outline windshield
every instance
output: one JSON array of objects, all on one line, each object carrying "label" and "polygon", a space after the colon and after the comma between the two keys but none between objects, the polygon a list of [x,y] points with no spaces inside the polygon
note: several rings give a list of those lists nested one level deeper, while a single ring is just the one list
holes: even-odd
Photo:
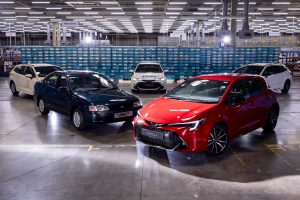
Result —
[{"label": "windshield", "polygon": [[247,65],[249,66],[242,67],[235,70],[234,73],[252,74],[256,75],[260,75],[262,71],[264,68],[264,66],[252,65]]},{"label": "windshield", "polygon": [[110,89],[114,88],[114,86],[111,82],[111,81],[104,77],[96,73],[92,74],[73,74],[69,76],[70,88],[71,86],[72,91],[88,91],[93,90]]},{"label": "windshield", "polygon": [[34,67],[34,68],[36,72],[37,76],[42,77],[44,77],[51,73],[55,71],[60,71],[61,69],[55,66],[41,66],[37,67]]},{"label": "windshield", "polygon": [[163,72],[161,66],[158,64],[141,64],[139,65],[138,65],[135,71],[137,73],[145,73],[149,72],[156,73],[161,73]]},{"label": "windshield", "polygon": [[230,82],[226,81],[212,80],[198,79],[194,79],[189,81],[188,81],[178,86],[167,94],[165,97],[168,98],[181,100],[205,103],[218,103],[224,94]]}]

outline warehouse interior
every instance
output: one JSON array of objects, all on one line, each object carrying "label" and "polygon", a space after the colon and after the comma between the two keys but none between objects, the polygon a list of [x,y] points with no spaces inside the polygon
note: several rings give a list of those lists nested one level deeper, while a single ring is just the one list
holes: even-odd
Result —
[{"label": "warehouse interior", "polygon": [[[47,199],[51,200],[66,199],[189,199],[283,199],[300,200],[300,126],[297,121],[300,117],[300,0],[88,0],[0,0],[0,200]],[[279,108],[274,131],[265,131],[264,126],[229,139],[224,152],[213,156],[206,152],[189,151],[166,148],[161,143],[149,144],[139,139],[136,127],[141,117],[147,116],[164,99],[170,94],[196,78],[228,76],[243,78],[243,76],[262,78],[268,92],[272,94]],[[98,121],[83,128],[76,126],[76,115],[70,100],[70,116],[50,108],[48,104],[41,104],[41,88],[50,83],[51,74],[60,73],[56,86],[65,75],[69,89],[56,89],[64,94],[68,92],[77,98],[86,99],[111,99],[101,108],[109,109],[109,102],[124,101],[125,97],[136,99],[138,111],[119,112],[113,116],[126,114],[130,120]],[[87,73],[96,73],[122,95],[115,98],[111,92],[105,96],[97,93],[77,92],[71,86],[71,76],[80,76]],[[282,66],[286,75],[277,76],[276,81],[285,85],[276,88],[264,72],[269,66]],[[192,102],[175,99],[181,107],[170,108],[169,113],[178,112],[178,120],[182,113],[190,111],[187,107]],[[138,71],[141,65],[159,66],[160,76],[146,72],[139,78]],[[244,74],[234,71],[249,65],[263,68],[259,73]],[[41,78],[37,68],[42,66],[56,68]],[[87,111],[100,114],[99,107],[91,102]],[[193,102],[194,113],[201,112],[203,103]],[[162,103],[161,112],[154,113],[158,119],[164,115],[164,107],[169,109],[169,105]],[[237,126],[246,116],[240,115],[233,123]],[[208,115],[200,124],[197,128],[211,122]],[[159,129],[164,123],[157,121],[151,129]],[[188,134],[179,135],[183,143],[189,147],[189,143],[184,139]],[[253,116],[263,118],[264,114],[259,109]],[[242,105],[235,105],[236,112],[245,109]],[[142,79],[147,76],[156,76],[155,80]],[[59,95],[51,100],[58,105]],[[227,92],[216,104],[222,104]],[[34,69],[33,75],[25,71],[30,68]],[[25,70],[23,74],[17,71],[18,67]],[[42,95],[52,95],[50,90]],[[212,107],[214,103],[207,103],[207,107]],[[81,109],[82,122],[85,115]],[[159,89],[149,89],[158,85]],[[268,96],[265,104],[271,101]],[[217,112],[226,111],[227,107]],[[96,112],[90,110],[92,105]]]}]

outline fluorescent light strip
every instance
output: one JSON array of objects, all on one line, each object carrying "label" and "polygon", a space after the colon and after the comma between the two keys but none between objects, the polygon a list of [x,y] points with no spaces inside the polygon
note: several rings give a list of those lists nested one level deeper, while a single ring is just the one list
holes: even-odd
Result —
[{"label": "fluorescent light strip", "polygon": [[273,5],[289,5],[291,3],[289,2],[272,2]]},{"label": "fluorescent light strip", "polygon": [[16,2],[12,1],[0,1],[0,4],[14,4]]},{"label": "fluorescent light strip", "polygon": [[50,7],[52,8],[48,7],[50,8],[46,8],[46,10],[62,10],[62,8],[58,7]]},{"label": "fluorescent light strip", "polygon": [[150,8],[144,7],[146,8],[140,7],[138,8],[137,9],[137,10],[141,10],[146,11],[153,10],[153,8],[148,7]]},{"label": "fluorescent light strip", "polygon": [[50,2],[48,1],[33,1],[32,4],[50,4]]},{"label": "fluorescent light strip", "polygon": [[186,2],[169,2],[169,5],[186,5],[188,3]]},{"label": "fluorescent light strip", "polygon": [[223,3],[220,2],[204,2],[205,5],[219,5]]},{"label": "fluorescent light strip", "polygon": [[16,7],[13,9],[18,10],[30,10],[30,8],[28,7]]},{"label": "fluorescent light strip", "polygon": [[105,5],[114,4],[118,4],[118,2],[114,1],[100,1],[101,4]]},{"label": "fluorescent light strip", "polygon": [[136,5],[151,5],[154,3],[149,1],[144,1],[142,2],[135,2]]}]

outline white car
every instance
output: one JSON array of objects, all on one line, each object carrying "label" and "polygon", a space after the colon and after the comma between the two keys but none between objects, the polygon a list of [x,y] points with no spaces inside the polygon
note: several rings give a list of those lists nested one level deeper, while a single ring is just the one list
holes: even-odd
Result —
[{"label": "white car", "polygon": [[157,91],[166,92],[166,85],[167,79],[164,73],[168,71],[166,70],[164,71],[161,66],[160,63],[156,62],[140,62],[136,67],[134,71],[130,70],[133,74],[132,78],[131,79],[131,88],[133,92],[142,91]]},{"label": "white car", "polygon": [[55,71],[59,71],[63,70],[63,69],[57,66],[49,64],[21,64],[14,67],[9,76],[10,82],[10,88],[13,95],[18,95],[20,91],[21,92],[31,95],[33,95],[34,91],[34,86],[37,81],[41,81],[44,77],[51,73]]},{"label": "white car", "polygon": [[234,73],[253,74],[264,76],[268,83],[270,87],[271,88],[275,90],[279,90],[283,93],[288,93],[289,90],[293,81],[292,73],[286,66],[282,64],[266,63],[257,63],[253,64],[249,64],[239,68],[234,71]]}]

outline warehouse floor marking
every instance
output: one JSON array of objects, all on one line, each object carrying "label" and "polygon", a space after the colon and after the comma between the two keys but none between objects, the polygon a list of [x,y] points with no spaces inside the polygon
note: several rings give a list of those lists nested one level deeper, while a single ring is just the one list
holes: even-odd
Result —
[{"label": "warehouse floor marking", "polygon": [[[284,145],[276,144],[265,144],[265,145],[267,148],[268,149],[272,152],[283,162],[289,167],[292,169],[296,169],[294,170],[300,171],[300,168],[294,166],[291,162],[286,159],[284,155],[279,152],[287,152],[289,151],[288,148],[283,146]],[[291,143],[286,145],[286,146],[290,145],[295,146],[299,148],[300,148],[300,142],[294,142],[296,143]]]}]

